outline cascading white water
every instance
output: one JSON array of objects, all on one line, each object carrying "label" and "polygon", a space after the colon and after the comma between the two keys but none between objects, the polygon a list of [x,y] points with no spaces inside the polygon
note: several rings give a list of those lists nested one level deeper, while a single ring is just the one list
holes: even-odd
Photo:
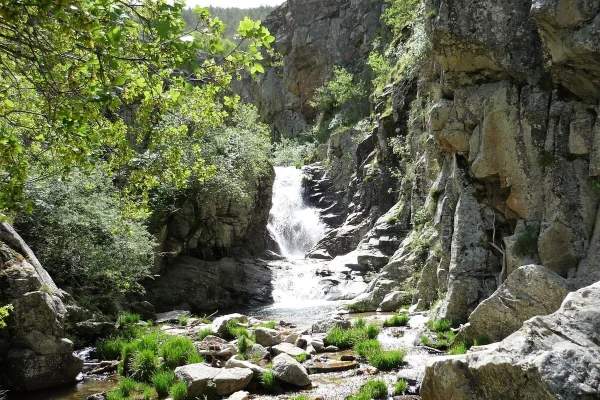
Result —
[{"label": "cascading white water", "polygon": [[273,204],[270,212],[268,228],[272,233],[280,246],[282,255],[287,258],[294,259],[304,258],[305,254],[325,235],[325,225],[320,219],[317,209],[306,204],[302,195],[302,171],[293,167],[275,167],[276,176],[273,191]]}]

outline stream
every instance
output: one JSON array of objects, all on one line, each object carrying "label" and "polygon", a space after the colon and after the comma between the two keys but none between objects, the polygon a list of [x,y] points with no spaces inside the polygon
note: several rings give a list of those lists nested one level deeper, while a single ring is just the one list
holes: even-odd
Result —
[{"label": "stream", "polygon": [[[268,262],[272,270],[273,304],[266,306],[237,311],[244,314],[266,320],[283,321],[294,324],[299,328],[308,328],[315,322],[336,314],[346,313],[342,305],[363,291],[367,285],[363,280],[338,260],[329,261],[306,259],[305,254],[326,234],[326,226],[320,219],[317,209],[309,206],[304,202],[302,194],[302,171],[292,167],[275,167],[276,175],[273,196],[273,205],[270,213],[268,228],[280,246],[283,260]],[[419,312],[412,316],[408,327],[383,329],[378,338],[385,349],[398,349],[403,348],[407,350],[406,364],[400,373],[414,383],[423,372],[426,361],[432,355],[419,346],[419,337],[425,328],[426,316]],[[117,385],[117,377],[113,375],[105,378],[84,376],[82,381],[73,386],[31,393],[9,393],[8,400],[84,400],[92,394],[110,390]],[[310,375],[314,383],[312,389],[301,393],[311,396],[320,396],[326,399],[343,399],[356,392],[368,379],[375,379],[371,375],[355,370],[342,372]],[[351,314],[351,319],[363,317],[369,320],[381,322],[392,314],[386,313]],[[382,379],[392,386],[398,378],[396,373],[378,373],[375,378]],[[319,354],[321,358],[339,359],[351,351],[342,351],[337,353]],[[85,359],[89,354],[88,350],[79,355]],[[276,397],[258,396],[265,399]]]}]

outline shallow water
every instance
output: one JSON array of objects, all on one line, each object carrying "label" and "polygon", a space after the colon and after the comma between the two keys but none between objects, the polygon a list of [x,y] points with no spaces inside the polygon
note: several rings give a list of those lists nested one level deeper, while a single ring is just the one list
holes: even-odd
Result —
[{"label": "shallow water", "polygon": [[117,376],[113,376],[102,380],[87,378],[77,384],[60,388],[43,390],[42,391],[22,393],[14,392],[9,392],[8,396],[8,400],[85,400],[89,396],[96,393],[105,392],[110,390],[117,386]]}]

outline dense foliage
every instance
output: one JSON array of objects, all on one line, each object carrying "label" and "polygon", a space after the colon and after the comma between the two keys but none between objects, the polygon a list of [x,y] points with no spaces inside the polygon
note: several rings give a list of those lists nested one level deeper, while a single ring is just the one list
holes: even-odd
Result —
[{"label": "dense foliage", "polygon": [[[34,177],[49,175],[68,175],[75,167],[88,168],[100,163],[106,171],[126,173],[124,193],[143,203],[150,189],[166,182],[181,188],[193,173],[180,165],[185,152],[177,143],[191,135],[199,137],[209,128],[220,125],[226,116],[226,109],[235,106],[235,99],[225,96],[232,76],[245,67],[254,74],[262,71],[259,48],[270,44],[274,39],[261,24],[245,19],[239,24],[238,35],[249,42],[246,51],[217,57],[223,24],[205,9],[197,8],[198,21],[191,33],[181,15],[184,4],[180,1],[148,0],[130,3],[117,0],[29,1],[0,1],[0,83],[2,90],[0,101],[0,144],[3,148],[0,158],[0,213],[6,215],[24,207],[24,185]],[[192,127],[172,117],[171,110],[179,109],[184,98],[194,106],[187,111],[195,117],[196,125]],[[200,180],[206,176],[206,167],[197,148],[198,162],[194,169],[195,175]]]},{"label": "dense foliage", "polygon": [[[263,5],[263,6],[253,8],[219,7],[209,6],[208,10],[212,16],[217,17],[226,25],[223,34],[224,38],[231,40],[235,40],[237,35],[237,27],[240,21],[244,20],[245,16],[253,20],[262,21],[270,13],[275,9],[275,7]],[[189,28],[196,24],[198,19],[191,9],[187,9],[183,11],[183,17],[188,25]]]}]

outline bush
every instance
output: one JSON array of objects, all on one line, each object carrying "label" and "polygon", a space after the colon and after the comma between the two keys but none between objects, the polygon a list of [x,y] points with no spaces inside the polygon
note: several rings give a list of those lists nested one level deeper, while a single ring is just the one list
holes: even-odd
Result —
[{"label": "bush", "polygon": [[268,369],[261,373],[261,383],[264,388],[268,391],[271,392],[275,392],[279,391],[279,386],[276,376],[275,378],[275,374],[272,370]]},{"label": "bush", "polygon": [[431,320],[427,322],[427,327],[433,331],[438,332],[443,332],[451,330],[452,324],[449,320],[445,319],[440,319],[438,320]]},{"label": "bush", "polygon": [[160,365],[157,355],[153,351],[149,349],[145,349],[137,352],[133,354],[131,365],[132,378],[133,376],[137,381],[147,382],[151,381],[153,374],[159,369]]},{"label": "bush", "polygon": [[280,138],[282,139],[274,144],[272,161],[274,166],[300,166],[306,163],[303,161],[312,157],[316,150],[317,144],[309,142],[302,142],[301,140],[294,138]]},{"label": "bush", "polygon": [[160,371],[155,373],[152,377],[152,384],[160,398],[166,397],[168,396],[170,387],[172,386],[175,378],[173,371]]},{"label": "bush", "polygon": [[464,354],[467,352],[468,347],[466,342],[462,341],[461,341],[451,347],[449,351],[450,356],[451,355],[455,355]]},{"label": "bush", "polygon": [[199,356],[193,342],[189,339],[184,337],[173,337],[166,340],[160,347],[158,353],[163,359],[163,363],[167,369],[175,369],[176,367],[185,365],[190,362],[190,357]]},{"label": "bush", "polygon": [[342,67],[335,66],[333,70],[333,77],[329,80],[321,87],[316,90],[310,105],[320,111],[325,112],[330,112],[335,109],[338,109],[345,105],[355,105],[364,101],[366,97],[366,90],[362,81],[357,81],[353,75]]},{"label": "bush", "polygon": [[138,323],[142,317],[138,314],[132,313],[127,313],[125,314],[120,316],[119,318],[119,322],[121,325],[132,324]]},{"label": "bush", "polygon": [[204,340],[207,336],[212,335],[214,335],[214,333],[212,329],[210,328],[203,328],[197,332],[197,336],[199,340]]},{"label": "bush", "polygon": [[118,359],[121,354],[123,347],[126,343],[122,338],[113,338],[101,341],[97,346],[96,351],[99,357],[104,360],[114,360]]},{"label": "bush", "polygon": [[384,21],[392,30],[396,35],[400,34],[404,29],[410,27],[415,23],[417,19],[420,2],[419,0],[385,0],[389,5],[385,10],[382,16]]},{"label": "bush", "polygon": [[388,319],[384,321],[383,326],[388,327],[394,327],[405,326],[408,324],[409,318],[408,314],[404,313],[403,313],[399,315],[395,315]]},{"label": "bush", "polygon": [[397,368],[403,364],[406,353],[404,350],[392,350],[390,351],[381,351],[372,353],[368,358],[367,356],[367,361],[373,366],[379,369],[379,370],[388,371],[392,369]]},{"label": "bush", "polygon": [[187,398],[187,386],[185,382],[179,381],[172,386],[169,392],[169,396],[174,400],[186,400]]},{"label": "bush", "polygon": [[41,181],[31,186],[27,197],[35,199],[31,214],[19,214],[14,225],[34,251],[39,260],[59,286],[73,287],[77,295],[114,293],[120,295],[125,293],[144,290],[139,282],[150,275],[150,269],[153,265],[155,242],[141,220],[125,216],[122,211],[125,205],[118,200],[118,191],[111,179],[98,169],[89,175],[77,172],[71,174],[67,181]]},{"label": "bush", "polygon": [[362,358],[367,358],[373,354],[382,350],[380,342],[374,339],[362,341],[355,344],[354,349]]},{"label": "bush", "polygon": [[408,382],[403,379],[399,379],[394,386],[393,393],[394,396],[398,396],[402,395],[407,391],[408,387]]},{"label": "bush", "polygon": [[372,380],[365,383],[357,394],[353,396],[350,396],[349,400],[368,400],[382,398],[386,398],[388,393],[387,386],[385,382],[381,380]]}]

